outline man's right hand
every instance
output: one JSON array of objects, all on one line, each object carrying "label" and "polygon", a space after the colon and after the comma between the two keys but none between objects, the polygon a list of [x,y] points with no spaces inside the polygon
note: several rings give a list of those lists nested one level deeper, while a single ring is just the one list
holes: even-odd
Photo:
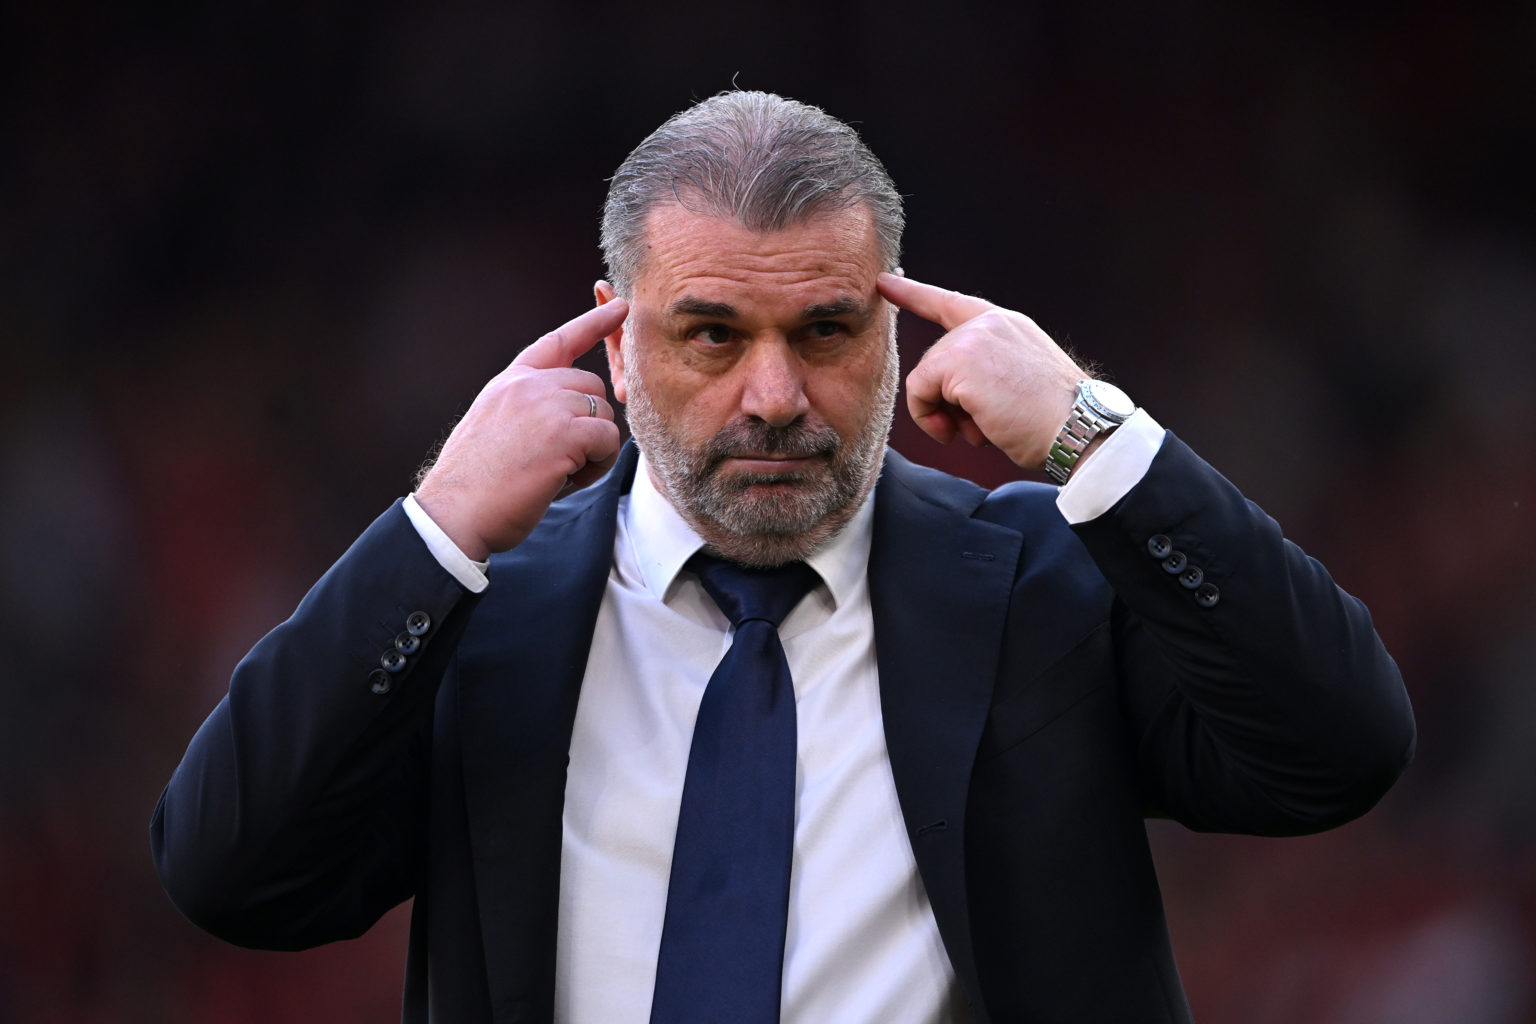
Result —
[{"label": "man's right hand", "polygon": [[435,462],[415,492],[419,505],[470,559],[485,562],[490,553],[514,548],[534,530],[549,506],[568,485],[584,486],[608,471],[622,443],[603,380],[594,373],[572,367],[573,362],[620,326],[628,312],[628,302],[618,298],[589,310],[531,344],[485,386],[446,440]]}]

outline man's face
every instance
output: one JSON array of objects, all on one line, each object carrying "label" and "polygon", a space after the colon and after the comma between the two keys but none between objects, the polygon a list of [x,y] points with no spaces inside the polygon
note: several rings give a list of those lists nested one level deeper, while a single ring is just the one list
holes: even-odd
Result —
[{"label": "man's face", "polygon": [[891,420],[898,374],[893,309],[876,293],[875,278],[882,269],[869,213],[862,207],[823,215],[784,230],[760,234],[731,221],[667,205],[653,210],[648,222],[646,259],[636,280],[626,327],[607,341],[616,397],[625,402],[631,430],[648,459],[653,482],[714,550],[737,561],[766,566],[802,558],[838,532],[859,508],[878,475]]}]

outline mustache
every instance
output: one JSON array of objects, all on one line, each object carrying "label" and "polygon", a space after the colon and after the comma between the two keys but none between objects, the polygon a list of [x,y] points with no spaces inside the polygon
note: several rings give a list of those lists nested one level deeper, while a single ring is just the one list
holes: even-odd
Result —
[{"label": "mustache", "polygon": [[841,447],[841,437],[831,426],[824,424],[812,425],[799,420],[785,427],[775,427],[760,420],[742,420],[723,427],[708,443],[704,452],[708,464],[713,466],[727,458],[744,454],[778,455],[793,458],[831,456]]}]

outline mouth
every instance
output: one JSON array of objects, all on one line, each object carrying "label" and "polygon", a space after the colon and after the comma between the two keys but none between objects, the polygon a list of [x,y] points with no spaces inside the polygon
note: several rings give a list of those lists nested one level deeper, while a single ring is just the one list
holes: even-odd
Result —
[{"label": "mouth", "polygon": [[723,461],[735,470],[760,474],[779,474],[793,472],[811,463],[817,457],[808,455],[795,455],[782,453],[742,452],[729,455]]},{"label": "mouth", "polygon": [[803,486],[826,474],[835,463],[840,443],[836,433],[826,426],[799,424],[784,428],[771,428],[762,423],[745,422],[728,426],[715,437],[708,452],[708,472],[732,481],[733,488],[781,485],[792,487]]}]

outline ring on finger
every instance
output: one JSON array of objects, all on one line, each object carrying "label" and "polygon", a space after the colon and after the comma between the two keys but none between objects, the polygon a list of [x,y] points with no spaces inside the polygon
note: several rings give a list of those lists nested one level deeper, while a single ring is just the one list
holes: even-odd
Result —
[{"label": "ring on finger", "polygon": [[587,399],[589,410],[588,415],[594,418],[598,416],[598,404],[596,398],[588,393],[583,396]]}]

